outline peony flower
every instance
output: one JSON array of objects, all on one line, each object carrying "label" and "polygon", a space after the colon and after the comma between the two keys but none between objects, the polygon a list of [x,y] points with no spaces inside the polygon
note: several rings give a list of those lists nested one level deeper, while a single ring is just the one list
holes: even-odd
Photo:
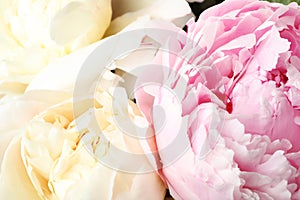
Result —
[{"label": "peony flower", "polygon": [[0,141],[1,145],[0,150],[0,167],[6,149],[13,138],[19,135],[22,129],[33,117],[46,109],[51,106],[71,97],[71,95],[64,92],[52,91],[33,91],[29,92],[17,99],[0,105],[0,117],[2,122],[0,126]]},{"label": "peony flower", "polygon": [[258,1],[248,1],[244,2],[229,0],[204,12],[196,22],[189,21],[187,33],[175,28],[172,33],[166,34],[157,39],[163,45],[157,53],[153,66],[139,73],[135,90],[135,96],[138,106],[154,129],[155,137],[148,140],[156,159],[152,164],[156,166],[168,185],[172,196],[176,199],[300,199],[299,164],[298,124],[297,89],[297,50],[291,46],[298,44],[282,35],[284,29],[296,34],[298,26],[289,23],[296,23],[298,8],[293,4],[286,6]]},{"label": "peony flower", "polygon": [[[246,131],[250,133],[270,136],[271,140],[286,138],[293,144],[292,150],[298,151],[300,147],[299,139],[299,134],[300,126],[298,122],[299,115],[298,98],[299,89],[296,79],[298,73],[299,54],[297,49],[298,41],[297,37],[298,31],[297,19],[300,12],[298,5],[294,3],[287,6],[280,4],[252,0],[240,2],[232,0],[229,0],[204,12],[196,23],[191,22],[189,26],[188,35],[205,51],[206,57],[211,59],[212,73],[214,73],[216,78],[208,82],[209,88],[213,90],[221,96],[221,100],[227,105],[227,111],[233,114],[245,125]],[[288,133],[286,127],[290,127]]]},{"label": "peony flower", "polygon": [[[138,199],[142,198],[151,199],[162,199],[165,194],[165,189],[159,177],[155,172],[144,174],[129,174],[112,168],[101,161],[102,158],[113,159],[112,144],[118,145],[121,148],[125,149],[129,152],[141,152],[141,147],[132,140],[128,141],[121,130],[111,120],[115,114],[109,109],[112,101],[111,95],[99,89],[96,93],[96,103],[95,112],[98,125],[110,142],[106,143],[102,136],[98,134],[95,138],[88,137],[87,139],[82,139],[90,135],[89,130],[92,129],[91,110],[85,111],[83,109],[89,100],[83,100],[79,103],[82,114],[76,119],[73,118],[74,109],[72,101],[67,100],[48,109],[33,118],[17,137],[10,143],[5,154],[1,169],[0,186],[0,196],[4,199],[99,199]],[[133,120],[139,118],[139,114],[135,111],[134,104],[131,103],[128,111]],[[91,145],[94,151],[89,151],[86,145]],[[128,162],[127,160],[119,160],[120,164]],[[148,165],[145,157],[143,165]],[[17,187],[19,192],[14,192]]]},{"label": "peony flower", "polygon": [[[218,98],[200,82],[196,84],[187,84],[181,79],[195,79],[195,72],[183,64],[175,78],[168,70],[164,75],[164,81],[162,86],[155,89],[155,86],[140,88],[136,95],[138,104],[153,125],[156,137],[148,140],[149,144],[157,147],[152,151],[159,154],[156,158],[156,166],[166,182],[172,196],[176,199],[271,199],[298,199],[300,194],[299,185],[299,164],[298,160],[300,153],[289,153],[292,147],[291,143],[285,139],[272,142],[268,136],[253,135],[245,132],[245,126],[225,110],[221,102],[212,103]],[[154,75],[147,71],[147,76]],[[158,69],[155,76],[159,76]],[[169,42],[173,45],[174,41]],[[184,94],[180,93],[183,89]]]},{"label": "peony flower", "polygon": [[[35,79],[34,83],[28,89],[25,94],[11,102],[1,105],[0,117],[4,123],[0,127],[1,131],[0,140],[1,145],[0,158],[2,163],[1,167],[0,190],[1,198],[26,198],[31,199],[48,198],[66,199],[70,198],[113,199],[117,198],[126,199],[139,199],[146,196],[152,199],[162,199],[165,194],[165,187],[162,183],[160,177],[155,173],[144,155],[139,142],[126,135],[115,124],[114,118],[127,122],[128,114],[115,116],[111,109],[112,99],[112,94],[97,93],[96,108],[97,123],[109,141],[99,144],[99,131],[92,131],[80,138],[81,134],[95,126],[94,122],[90,122],[90,109],[86,108],[85,104],[79,105],[76,110],[72,109],[73,105],[70,99],[73,93],[79,71],[85,61],[95,49],[97,49],[107,40],[103,40],[81,49],[52,63],[52,67],[47,70],[62,69],[61,74],[57,75],[57,71],[52,71],[47,76],[56,75],[55,85],[45,79]],[[133,103],[128,104],[122,103],[120,108],[123,112],[114,111],[118,113],[124,113],[123,109],[129,107],[132,118],[138,124],[144,124],[145,122]],[[101,79],[101,86],[107,89],[114,86],[116,76],[110,73]],[[138,154],[138,160],[127,160],[116,153],[113,148],[109,148],[113,145],[129,155]],[[102,55],[110,59],[112,53],[123,52],[123,48],[115,49],[113,44],[110,49],[106,48]],[[126,48],[135,48],[139,46],[144,35],[137,35]],[[95,67],[96,73],[89,69],[93,76],[85,76],[81,81],[88,83],[94,78],[101,69]],[[123,170],[122,166],[132,167],[131,174],[116,171],[119,169]],[[110,45],[119,39],[118,35],[108,38],[113,41]],[[90,98],[89,94],[84,91],[82,99]],[[22,188],[19,193],[15,193],[15,188]],[[129,135],[137,134],[133,128]],[[119,158],[117,163],[113,162],[115,157]],[[57,134],[52,134],[52,130],[56,130]],[[40,153],[35,148],[42,149]],[[97,186],[102,187],[101,191]],[[60,146],[55,142],[60,142]],[[81,110],[79,114],[77,109]],[[73,114],[78,117],[74,118]],[[111,161],[113,165],[109,165]],[[10,167],[15,166],[19,168]]]},{"label": "peony flower", "polygon": [[[38,73],[49,64],[61,57],[72,53],[103,38],[119,32],[129,24],[140,18],[162,18],[171,21],[180,25],[184,24],[187,16],[190,16],[191,11],[188,5],[184,0],[168,1],[126,1],[126,5],[123,1],[113,0],[99,0],[77,1],[62,1],[47,3],[38,0],[33,2],[25,1],[7,1],[1,3],[0,28],[1,36],[0,41],[0,95],[9,99],[20,95],[25,91],[27,86]],[[170,7],[171,5],[173,9],[165,9]]]},{"label": "peony flower", "polygon": [[1,81],[0,85],[1,95],[18,95],[23,93],[27,85],[37,73],[49,63],[57,58],[68,54],[76,50],[92,43],[102,38],[103,35],[109,25],[112,13],[110,0],[66,1],[61,1],[45,2],[37,0],[38,1],[6,1],[1,3],[0,29],[1,33],[0,39],[1,43],[0,47],[1,57],[0,55],[1,64],[0,77]]},{"label": "peony flower", "polygon": [[[106,39],[92,44],[84,48],[78,49],[77,51],[63,57],[54,61],[34,79],[26,90],[24,94],[13,98],[7,96],[1,99],[0,112],[0,118],[3,123],[0,126],[0,141],[1,145],[0,152],[0,165],[6,150],[6,149],[13,138],[20,135],[23,130],[25,125],[35,116],[53,106],[71,97],[73,92],[78,74],[83,64],[93,51],[99,47]],[[126,48],[137,48],[140,44],[141,41],[144,36],[138,36],[133,38],[132,44],[126,46]],[[122,48],[116,50],[114,45],[110,45],[110,50],[106,49],[100,54],[108,54],[122,52]],[[106,85],[110,87],[114,83],[113,78],[109,77],[105,82]],[[92,77],[85,77],[84,82],[89,82]],[[117,35],[109,38],[117,40],[119,36]],[[13,84],[8,84],[8,86],[15,88]],[[96,68],[97,72],[94,75],[101,69]]]},{"label": "peony flower", "polygon": [[[14,137],[19,135],[24,126],[33,118],[40,113],[44,111],[50,107],[72,97],[73,93],[64,89],[65,85],[68,85],[68,80],[71,79],[74,74],[68,72],[61,79],[56,75],[56,90],[38,89],[27,91],[23,94],[22,93],[23,91],[17,96],[13,94],[11,96],[7,95],[1,99],[0,110],[0,118],[2,122],[0,126],[0,141],[1,145],[0,152],[0,164],[7,147],[11,141]],[[63,57],[52,63],[52,67],[58,66],[57,70],[59,70],[59,67],[66,66],[70,66],[75,67],[75,64],[81,65],[84,60],[89,53],[95,48],[97,44],[80,49],[79,50],[69,55]],[[41,80],[36,84],[40,86],[47,83],[45,80]],[[7,91],[11,90],[9,87]],[[15,84],[11,87],[14,88]],[[7,86],[11,86],[10,84]]]},{"label": "peony flower", "polygon": [[[89,171],[93,171],[93,176],[88,173],[84,174],[80,184],[73,180],[65,180],[59,177],[52,181],[51,175],[52,164],[58,162],[57,158],[50,157],[46,164],[41,159],[44,155],[31,155],[24,154],[20,155],[20,149],[27,137],[31,140],[34,140],[34,145],[29,144],[26,148],[32,148],[36,145],[48,143],[47,136],[50,135],[46,132],[43,141],[39,139],[39,132],[32,135],[26,135],[28,127],[35,121],[39,122],[41,131],[48,130],[50,122],[40,118],[51,111],[51,115],[56,116],[58,109],[60,115],[65,116],[72,112],[67,109],[59,110],[64,107],[64,101],[69,100],[73,93],[78,74],[83,64],[92,52],[108,40],[113,40],[109,44],[110,48],[105,48],[101,55],[105,57],[110,58],[113,53],[117,54],[123,51],[124,47],[136,49],[145,35],[138,34],[132,38],[132,43],[116,50],[114,45],[118,40],[120,36],[116,35],[81,49],[54,62],[44,72],[48,80],[37,77],[29,87],[25,93],[13,101],[9,101],[0,105],[0,118],[2,122],[0,126],[0,140],[1,146],[0,151],[0,155],[2,187],[0,194],[4,194],[3,198],[9,198],[20,197],[12,195],[19,195],[23,198],[27,197],[34,200],[36,196],[45,198],[50,196],[54,198],[64,198],[64,191],[77,184],[82,188],[82,194],[85,198],[89,192],[98,191],[94,183],[103,180],[101,176],[110,170],[97,165]],[[122,165],[131,166],[134,164],[133,169],[129,170],[132,173],[138,173],[147,172],[146,174],[136,176],[123,174],[116,176],[117,181],[112,180],[111,184],[104,188],[101,194],[105,195],[114,188],[116,195],[123,198],[139,199],[141,195],[145,195],[149,193],[149,198],[163,198],[165,191],[165,186],[163,186],[158,176],[156,175],[143,154],[138,142],[128,137],[122,136],[123,132],[113,126],[112,116],[110,108],[111,99],[104,96],[97,98],[101,103],[103,100],[106,106],[99,110],[98,117],[98,121],[106,124],[103,129],[107,128],[106,133],[112,133],[107,136],[114,145],[128,153],[126,155],[137,154],[141,154],[138,160],[131,160],[130,165],[125,159]],[[98,140],[98,135],[91,142],[88,137],[80,140],[80,149],[86,148],[85,151],[80,150],[78,156],[92,152],[94,152],[95,144]],[[103,77],[100,85],[107,89],[113,86],[115,81],[116,76],[111,75]],[[82,81],[88,84],[101,70],[96,62],[93,63],[98,66],[92,70],[96,70],[96,72],[89,70],[93,76],[84,76]],[[24,160],[23,156],[27,156],[33,160],[38,159],[37,168],[31,173],[32,166],[29,161]],[[138,117],[137,109],[133,109],[133,115],[139,125],[143,121],[143,117]],[[37,172],[46,166],[42,180],[35,180],[40,176]],[[66,162],[66,166],[78,165],[76,159]],[[78,123],[78,118],[71,118],[68,123],[64,119],[64,123],[70,124],[74,120],[73,124]],[[116,182],[125,182],[119,184],[126,186],[126,193],[122,187],[116,188]],[[79,140],[77,136],[79,134],[75,127],[71,131],[76,137],[76,141]],[[66,153],[66,157],[75,154],[74,151],[70,151],[68,146]],[[89,112],[86,112],[85,117],[79,117],[83,122],[87,121]],[[11,185],[17,188],[22,188],[18,194],[14,194],[14,189]],[[64,174],[64,167],[61,165],[57,173]],[[46,149],[42,153],[52,154],[53,149]],[[87,98],[91,96],[84,91],[82,98]],[[80,189],[76,188],[66,195],[75,195],[74,191]],[[109,144],[100,145],[99,149],[105,149]],[[115,152],[112,150],[107,154],[116,157]],[[72,172],[72,176],[76,176],[80,173],[76,170]],[[128,122],[127,114],[120,121]],[[110,156],[105,156],[107,162],[111,160]],[[88,158],[94,163],[100,160]],[[73,184],[66,184],[58,185],[63,182],[70,182]],[[106,111],[105,115],[101,115],[102,109]],[[53,141],[66,139],[58,137]],[[102,158],[102,150],[100,154],[94,155]],[[10,168],[11,165],[21,167],[19,168]],[[86,127],[90,127],[90,124],[82,124]],[[70,140],[71,146],[74,144],[74,140]],[[114,176],[117,172],[108,172]],[[88,183],[92,177],[94,182]],[[148,185],[150,182],[154,182],[152,186]],[[65,118],[57,116],[60,120]],[[62,127],[68,129],[69,125]],[[56,79],[51,79],[52,74]],[[135,134],[133,129],[130,134]],[[119,169],[114,164],[114,169]],[[141,166],[134,161],[140,162]],[[65,151],[61,150],[60,155]],[[17,160],[10,159],[16,157]],[[89,132],[88,136],[93,135]],[[52,112],[54,107],[56,111]],[[126,141],[125,145],[122,140]],[[60,71],[59,75],[56,71]],[[67,130],[68,134],[71,130]],[[147,183],[147,187],[143,185]],[[120,193],[116,191],[120,189]],[[80,158],[78,162],[80,165]],[[89,162],[85,160],[82,162]]]}]

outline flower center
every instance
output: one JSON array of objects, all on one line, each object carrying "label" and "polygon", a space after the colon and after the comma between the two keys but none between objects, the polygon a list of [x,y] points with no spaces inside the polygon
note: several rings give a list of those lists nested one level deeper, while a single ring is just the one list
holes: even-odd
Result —
[{"label": "flower center", "polygon": [[230,98],[227,98],[226,101],[226,108],[227,112],[231,114],[233,110],[233,106],[232,102]]},{"label": "flower center", "polygon": [[285,75],[287,74],[277,69],[275,69],[269,72],[267,72],[266,77],[268,81],[274,81],[276,83],[276,87],[279,87],[285,84],[288,80],[287,76]]}]

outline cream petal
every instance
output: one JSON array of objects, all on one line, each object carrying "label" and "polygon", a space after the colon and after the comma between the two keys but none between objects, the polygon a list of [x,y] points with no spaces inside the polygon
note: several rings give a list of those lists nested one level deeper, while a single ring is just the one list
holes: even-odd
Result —
[{"label": "cream petal", "polygon": [[61,156],[54,166],[52,172],[50,176],[50,184],[56,196],[60,199],[104,199],[111,199],[112,194],[113,182],[116,172],[108,168],[103,166],[94,159],[90,152],[86,151],[86,149],[81,143],[75,150],[67,144],[65,144]]},{"label": "cream petal", "polygon": [[[45,104],[32,101],[15,101],[0,106],[0,117],[1,121],[0,130],[4,131],[16,129],[20,127],[28,121],[33,118],[33,116],[43,109]],[[21,113],[17,115],[16,114],[16,113]]]},{"label": "cream petal", "polygon": [[[95,155],[101,164],[112,168],[107,171],[121,170],[113,178],[108,180],[113,190],[113,196],[103,199],[139,199],[143,198],[156,199],[163,199],[165,192],[165,188],[162,181],[151,166],[147,159],[146,154],[142,160],[143,150],[138,139],[128,135],[126,128],[120,126],[116,121],[128,121],[128,118],[132,119],[133,123],[141,120],[142,116],[138,111],[135,104],[128,103],[124,89],[118,88],[116,90],[120,90],[118,96],[111,96],[104,92],[101,92],[96,95],[99,106],[95,111],[91,110],[81,116],[80,117],[77,122],[82,127],[86,126],[92,130],[98,125],[109,143],[101,142],[102,138],[98,133],[99,143],[96,145],[92,137],[92,132],[86,135],[86,138],[82,140],[90,152],[102,152]],[[122,173],[122,171],[127,169],[122,166],[130,167],[134,167],[129,169],[137,169],[136,173]],[[128,156],[130,153],[135,154],[140,154],[139,160],[128,160],[136,157]],[[90,116],[94,113],[99,124],[92,123],[92,119]],[[121,154],[113,148],[110,148],[113,146],[124,152],[127,152],[128,154]],[[137,136],[134,132],[136,127],[128,129],[134,131],[129,134]],[[115,158],[119,159],[117,163],[113,162]],[[99,183],[99,189],[104,186]],[[113,105],[117,107],[117,109],[112,109]],[[143,170],[147,170],[147,173],[143,174]],[[152,172],[148,173],[151,168]],[[111,101],[116,101],[115,104]],[[103,151],[98,151],[99,148]],[[119,115],[116,117],[113,115]]]},{"label": "cream petal", "polygon": [[44,110],[48,107],[61,101],[69,96],[68,94],[62,92],[44,91],[31,91],[22,96],[14,101],[13,101],[0,105],[0,118],[1,122],[0,127],[0,131],[3,132],[21,128],[26,123],[30,120],[37,114]]},{"label": "cream petal", "polygon": [[73,1],[68,4],[54,16],[53,20],[52,20],[50,29],[51,33],[51,37],[58,43],[64,45],[74,42],[75,48],[73,47],[70,49],[74,49],[79,48],[75,46],[81,47],[86,45],[97,40],[101,39],[103,35],[110,23],[112,13],[111,6],[111,0],[88,0],[86,1]]},{"label": "cream petal", "polygon": [[[56,59],[101,39],[106,29],[110,24],[112,12],[111,5],[111,0],[85,0],[78,1],[70,0],[48,1],[38,0],[30,1],[26,0],[22,1],[10,1],[0,2],[0,30],[1,34],[0,39],[0,78],[6,82],[15,82],[27,85],[41,70]],[[3,93],[0,85],[0,93]]]},{"label": "cream petal", "polygon": [[80,69],[86,59],[90,54],[97,46],[97,44],[101,44],[103,42],[101,41],[81,49],[71,54],[58,59],[54,62],[51,63],[36,76],[29,85],[25,91],[38,90],[49,90],[68,91],[72,91],[75,82]]},{"label": "cream petal", "polygon": [[73,147],[76,146],[76,142],[79,135],[77,132],[71,132],[66,130],[73,118],[72,101],[66,101],[52,107],[35,117],[26,127],[25,131],[23,132],[21,144],[21,155],[28,175],[33,185],[37,192],[42,198],[51,199],[56,199],[51,190],[52,188],[48,185],[50,174],[55,162],[61,155],[61,154],[66,143]]},{"label": "cream petal", "polygon": [[128,174],[120,172],[121,173],[118,173],[115,180],[114,191],[114,195],[112,199],[124,200],[139,199],[145,199],[149,200],[154,199],[163,199],[165,195],[166,191],[162,181],[160,179],[158,175],[154,173],[137,174],[137,175]]},{"label": "cream petal", "polygon": [[[3,23],[0,22],[0,31],[2,34],[0,36],[0,56],[2,63],[3,61],[4,55],[5,55],[9,54],[7,50],[8,49],[14,49],[18,48],[18,44],[8,33],[7,35],[8,30],[6,28]],[[2,66],[0,69],[2,70]],[[0,73],[1,75],[3,72]],[[0,19],[1,21],[1,16]],[[1,67],[1,63],[0,65]]]},{"label": "cream petal", "polygon": [[89,176],[84,178],[79,181],[73,186],[67,190],[66,195],[66,199],[72,199],[76,200],[85,199],[96,200],[100,199],[107,200],[111,199],[112,194],[112,190],[114,182],[113,183],[114,178],[117,173],[117,172],[110,169],[106,167],[101,165],[97,165],[91,172]]},{"label": "cream petal", "polygon": [[[136,5],[132,5],[137,2],[132,0],[127,4],[121,2],[121,8],[120,6],[121,11],[118,11],[119,6],[115,6],[115,12],[113,9],[113,13],[116,12],[118,13],[116,15],[121,15],[112,20],[110,25],[105,35],[109,36],[121,31],[125,27],[139,18],[143,16],[149,16],[154,19],[164,19],[170,21],[176,21],[180,23],[179,26],[183,26],[187,20],[191,17],[191,10],[189,6],[185,0],[156,0],[149,3],[151,1],[141,1]],[[119,0],[112,2],[117,5],[120,1]],[[179,19],[186,19],[182,21]],[[125,13],[122,15],[119,14]],[[190,16],[187,18],[185,17]]]},{"label": "cream petal", "polygon": [[[35,90],[57,90],[62,91],[73,92],[74,87],[78,78],[79,78],[80,72],[85,73],[80,76],[80,82],[87,84],[89,88],[99,77],[102,71],[101,70],[109,66],[101,66],[102,62],[103,63],[110,63],[114,57],[114,56],[118,56],[124,52],[139,47],[141,41],[145,34],[141,32],[136,32],[138,33],[133,33],[131,37],[124,41],[124,35],[116,35],[102,40],[79,50],[67,56],[61,58],[47,66],[41,73],[36,76],[28,87],[26,91]],[[99,57],[101,55],[102,60],[100,62]],[[87,69],[88,66],[88,70],[80,71],[81,70]],[[121,41],[123,44],[119,45]],[[117,46],[120,48],[115,48]],[[83,92],[86,94],[86,91]],[[100,66],[103,68],[98,67]]]},{"label": "cream petal", "polygon": [[20,137],[16,137],[10,144],[5,154],[1,168],[0,187],[0,199],[23,199],[38,200],[40,199],[35,190],[28,176],[23,163],[20,153]]},{"label": "cream petal", "polygon": [[71,134],[67,133],[65,129],[57,124],[53,125],[49,123],[41,122],[31,122],[25,133],[22,138],[21,152],[27,172],[34,186],[40,195],[40,196],[47,197],[51,196],[51,192],[48,186],[49,174],[51,170],[52,166],[55,161],[60,155],[62,150],[63,144],[67,141],[74,141],[79,136],[76,134]]},{"label": "cream petal", "polygon": [[0,134],[0,145],[1,143],[0,150],[0,166],[1,166],[3,159],[3,158],[8,147],[10,143],[13,139],[14,137],[19,135],[21,132],[21,130],[14,130],[12,131],[7,131]]},{"label": "cream petal", "polygon": [[1,143],[0,152],[0,165],[1,163],[6,149],[13,138],[18,135],[22,134],[22,130],[25,124],[29,122],[34,116],[43,111],[48,107],[70,96],[64,93],[45,91],[31,91],[11,102],[4,103],[0,105],[0,119],[2,123],[0,125],[0,145]]},{"label": "cream petal", "polygon": [[18,98],[19,97],[23,94],[26,88],[26,85],[21,83],[9,82],[2,81],[4,82],[0,82],[0,105]]}]

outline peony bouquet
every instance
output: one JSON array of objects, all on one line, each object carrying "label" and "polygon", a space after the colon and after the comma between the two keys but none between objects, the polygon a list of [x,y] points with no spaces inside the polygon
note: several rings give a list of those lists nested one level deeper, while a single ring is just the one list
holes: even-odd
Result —
[{"label": "peony bouquet", "polygon": [[241,200],[300,200],[300,7],[295,1],[288,4],[256,0],[226,0],[222,1],[198,0],[112,0],[58,1],[0,1],[0,148],[0,199],[41,199],[66,200],[130,199]]}]

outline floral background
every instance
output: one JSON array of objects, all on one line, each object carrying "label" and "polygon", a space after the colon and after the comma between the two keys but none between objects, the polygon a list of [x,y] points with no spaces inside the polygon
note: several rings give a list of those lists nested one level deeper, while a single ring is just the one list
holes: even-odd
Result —
[{"label": "floral background", "polygon": [[82,0],[76,1],[68,0],[54,1],[30,0],[0,1],[0,199],[205,199],[233,199],[300,200],[300,49],[300,8],[297,1],[217,0]]}]

